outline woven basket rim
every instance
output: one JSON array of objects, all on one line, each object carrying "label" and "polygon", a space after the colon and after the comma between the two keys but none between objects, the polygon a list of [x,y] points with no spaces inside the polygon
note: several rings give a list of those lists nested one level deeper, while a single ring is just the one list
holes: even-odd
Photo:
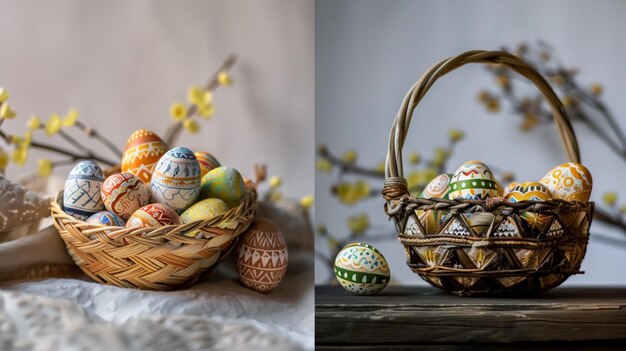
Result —
[{"label": "woven basket rim", "polygon": [[[231,208],[225,213],[203,220],[198,220],[182,224],[167,225],[155,227],[134,227],[108,226],[96,223],[90,223],[76,218],[64,212],[60,204],[63,198],[63,189],[58,194],[56,200],[50,203],[50,209],[55,221],[62,218],[73,225],[78,228],[84,228],[80,230],[86,234],[91,234],[91,232],[98,232],[107,231],[109,237],[117,237],[122,236],[127,237],[141,234],[142,237],[147,238],[157,237],[160,234],[168,232],[175,231],[180,235],[185,235],[181,233],[208,227],[225,231],[231,232],[235,229],[217,228],[220,223],[230,222],[239,215],[243,214],[248,207],[257,206],[257,194],[255,189],[246,189],[246,194],[239,206]],[[213,237],[206,238],[202,237],[197,239],[209,240]],[[91,240],[97,240],[96,238]]]}]

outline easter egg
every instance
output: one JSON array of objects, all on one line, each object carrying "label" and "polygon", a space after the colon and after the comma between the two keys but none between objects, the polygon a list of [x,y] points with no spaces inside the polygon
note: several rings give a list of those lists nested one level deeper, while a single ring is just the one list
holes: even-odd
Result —
[{"label": "easter egg", "polygon": [[[181,221],[184,223],[188,223],[199,220],[206,220],[226,213],[229,209],[228,205],[222,200],[215,198],[210,198],[199,201],[191,206],[180,215]],[[221,223],[217,225],[213,225],[220,228],[231,229],[235,229],[238,223]],[[194,236],[199,232],[197,231],[189,232],[184,234],[188,236]]]},{"label": "easter egg", "polygon": [[580,164],[576,163],[567,163],[554,167],[539,181],[548,188],[555,198],[573,201],[587,202],[590,198],[592,187],[592,177],[587,168]]},{"label": "easter egg", "polygon": [[141,129],[131,134],[124,149],[121,166],[122,172],[129,172],[137,176],[146,184],[150,183],[153,171],[156,164],[159,160],[167,151],[167,147],[164,141],[154,133],[148,130]]},{"label": "easter egg", "polygon": [[[450,174],[441,174],[430,181],[418,197],[421,198],[447,198],[448,188],[452,175]],[[416,210],[415,213],[427,235],[437,234],[439,230],[442,211],[436,210]]]},{"label": "easter egg", "polygon": [[448,197],[452,199],[463,198],[461,199],[482,200],[499,196],[494,176],[491,170],[482,162],[474,160],[465,163],[457,169],[453,176],[449,185],[449,190]]},{"label": "easter egg", "polygon": [[518,184],[506,195],[505,199],[511,202],[519,202],[524,200],[543,201],[549,200],[553,197],[549,189],[542,184],[538,182],[523,182]]},{"label": "easter egg", "polygon": [[235,207],[239,205],[245,194],[245,185],[242,176],[235,168],[222,166],[210,171],[202,178],[201,193],[200,198],[218,198],[227,203],[230,208]]},{"label": "easter egg", "polygon": [[274,223],[266,219],[259,219],[254,221],[248,229],[242,234],[242,238],[237,250],[236,259],[239,279],[243,285],[251,289],[264,293],[273,289],[280,284],[286,272],[288,260],[288,250],[286,242],[281,232]]},{"label": "easter egg", "polygon": [[181,221],[177,213],[172,209],[166,205],[158,203],[153,203],[140,208],[134,212],[126,223],[126,227],[130,228],[137,227],[152,227],[181,224]]},{"label": "easter egg", "polygon": [[114,174],[106,178],[102,185],[101,194],[106,209],[126,220],[138,209],[146,205],[150,202],[150,192],[148,186],[141,181],[138,177],[131,173],[127,172],[123,172]]},{"label": "easter egg", "polygon": [[70,172],[65,183],[64,190],[64,200],[63,198],[64,211],[78,219],[85,220],[94,214],[105,209],[102,199],[101,192],[101,187],[104,180],[104,175],[102,170],[98,164],[93,161],[87,160],[78,163]]},{"label": "easter egg", "polygon": [[201,171],[201,177],[202,177],[211,170],[221,166],[219,162],[214,156],[207,152],[195,152],[195,155],[200,165]]},{"label": "easter egg", "polygon": [[503,194],[502,196],[506,197],[516,186],[520,184],[519,182],[512,182],[508,184],[506,188],[504,188]]},{"label": "easter egg", "polygon": [[342,287],[352,293],[360,295],[367,295],[376,294],[386,287],[390,279],[390,270],[385,258],[377,249],[370,245],[363,243],[353,243],[343,248],[336,257],[334,268],[336,277]]},{"label": "easter egg", "polygon": [[187,148],[182,147],[178,147],[170,150],[165,153],[158,162],[154,170],[150,185],[150,189],[153,199],[160,203],[166,204],[176,211],[181,212],[196,202],[200,193],[200,188],[201,180],[199,163],[192,151]]},{"label": "easter egg", "polygon": [[117,226],[121,227],[125,226],[125,222],[116,214],[109,211],[101,211],[89,217],[86,221],[88,223],[92,223],[101,224],[109,226]]}]

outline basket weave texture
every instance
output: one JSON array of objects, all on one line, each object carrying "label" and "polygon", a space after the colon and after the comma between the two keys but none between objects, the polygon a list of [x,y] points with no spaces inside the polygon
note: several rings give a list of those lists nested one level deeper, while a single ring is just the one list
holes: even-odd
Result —
[{"label": "basket weave texture", "polygon": [[[56,202],[51,203],[51,212],[54,223],[66,245],[68,252],[80,269],[97,282],[123,287],[153,290],[170,290],[193,283],[204,273],[215,267],[234,247],[239,235],[246,230],[254,218],[257,208],[256,200],[257,196],[255,189],[248,189],[246,196],[240,205],[219,216],[206,220],[196,221],[185,224],[143,228],[112,227],[81,221],[63,212],[62,192]],[[191,237],[184,234],[198,231],[204,234]],[[221,225],[227,223],[231,229],[222,229]]]},{"label": "basket weave texture", "polygon": [[[572,127],[561,102],[544,78],[530,65],[509,53],[497,51],[470,51],[442,61],[432,66],[408,92],[395,119],[391,130],[386,165],[386,177],[383,195],[386,201],[385,211],[395,222],[400,242],[404,245],[408,266],[430,284],[451,293],[464,296],[504,294],[536,294],[558,286],[571,275],[580,273],[580,266],[586,251],[594,208],[594,204],[556,199],[545,201],[523,201],[513,204],[500,197],[485,200],[445,199],[436,198],[424,199],[410,195],[403,173],[402,150],[415,108],[437,79],[458,68],[470,63],[502,64],[533,82],[545,97],[551,109],[565,149],[570,161],[580,163],[578,144]],[[441,224],[437,233],[428,233],[417,218],[420,211],[440,211]],[[542,220],[531,222],[527,220],[529,215]]]}]

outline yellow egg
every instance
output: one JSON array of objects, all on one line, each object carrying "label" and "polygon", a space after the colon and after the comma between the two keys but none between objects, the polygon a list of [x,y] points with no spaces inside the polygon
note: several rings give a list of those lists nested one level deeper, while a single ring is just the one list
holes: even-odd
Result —
[{"label": "yellow egg", "polygon": [[[215,198],[211,198],[202,200],[194,204],[181,214],[180,218],[183,223],[188,223],[199,220],[206,220],[226,213],[229,209],[228,205],[222,200]],[[236,228],[237,223],[222,223],[219,225],[213,225],[220,228],[231,229]],[[199,231],[194,231],[184,234],[188,236],[195,236]]]},{"label": "yellow egg", "polygon": [[554,198],[562,199],[572,201],[588,202],[592,189],[592,176],[586,167],[578,163],[566,163],[555,167],[546,174],[540,181],[544,185],[550,190]]},{"label": "yellow egg", "polygon": [[538,182],[534,182],[523,182],[518,184],[507,194],[505,198],[510,202],[519,202],[524,200],[543,201],[548,200],[552,198],[552,194],[548,188],[542,184]]},{"label": "yellow egg", "polygon": [[516,186],[520,184],[519,182],[513,182],[509,183],[505,189],[504,188],[503,194],[502,196],[506,197]]},{"label": "yellow egg", "polygon": [[[432,179],[419,196],[419,198],[447,198],[448,188],[452,175],[450,174],[442,174]],[[439,233],[442,211],[434,210],[416,210],[415,212],[424,230],[426,235],[433,235]]]},{"label": "yellow egg", "polygon": [[491,170],[482,162],[474,160],[465,163],[457,169],[453,176],[449,185],[449,190],[448,197],[452,199],[463,198],[461,199],[482,200],[499,196],[494,176]]}]

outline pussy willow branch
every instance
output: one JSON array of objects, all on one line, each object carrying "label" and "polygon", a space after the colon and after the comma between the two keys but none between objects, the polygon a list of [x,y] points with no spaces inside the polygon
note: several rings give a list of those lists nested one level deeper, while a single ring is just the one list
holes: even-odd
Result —
[{"label": "pussy willow branch", "polygon": [[79,120],[75,122],[75,127],[84,132],[87,136],[92,137],[100,142],[106,147],[114,154],[121,159],[123,152],[113,143],[96,130],[85,125]]},{"label": "pussy willow branch", "polygon": [[[31,141],[31,147],[52,152],[70,157],[72,161],[75,161],[83,159],[89,159],[97,161],[108,166],[115,166],[118,162],[107,159],[98,155],[93,154],[93,152],[89,151],[83,154],[78,153],[62,148],[48,144],[35,141]],[[0,129],[0,136],[7,144],[11,144],[11,137],[4,132],[4,131]]]},{"label": "pussy willow branch", "polygon": [[[231,54],[213,76],[211,76],[204,86],[204,89],[212,92],[216,90],[219,86],[218,76],[222,72],[228,72],[237,61],[237,57],[235,54]],[[178,138],[182,129],[182,121],[177,121],[167,129],[164,140],[167,145],[173,145]],[[196,113],[197,109],[195,105],[191,104],[187,110],[187,115],[188,117],[192,116]]]}]

